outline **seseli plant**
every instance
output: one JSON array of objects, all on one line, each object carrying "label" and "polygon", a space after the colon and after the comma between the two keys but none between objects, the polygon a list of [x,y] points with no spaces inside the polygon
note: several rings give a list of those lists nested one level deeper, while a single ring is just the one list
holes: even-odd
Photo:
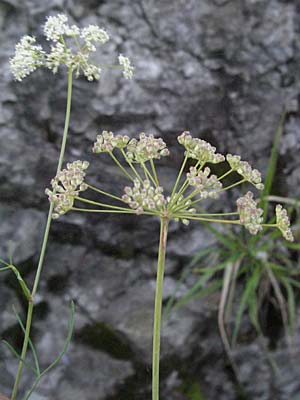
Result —
[{"label": "seseli plant", "polygon": [[[227,355],[231,361],[231,349],[236,343],[241,326],[242,319],[247,311],[250,321],[258,334],[266,333],[268,327],[266,323],[268,311],[271,306],[277,308],[280,312],[285,333],[289,346],[295,331],[296,311],[296,300],[299,294],[300,285],[297,279],[300,275],[300,271],[291,258],[290,250],[300,250],[300,244],[279,240],[280,232],[267,229],[263,236],[261,232],[251,238],[243,232],[233,231],[231,227],[222,232],[207,224],[206,227],[216,239],[215,243],[196,253],[189,265],[185,268],[177,284],[177,289],[170,298],[165,309],[166,318],[172,310],[181,307],[194,298],[208,295],[220,291],[220,299],[218,313],[218,323],[221,336]],[[286,112],[283,112],[274,140],[267,170],[265,185],[260,198],[260,205],[267,213],[270,203],[275,202],[285,203],[289,208],[289,214],[299,212],[299,200],[270,195],[276,171],[279,143],[283,130]],[[176,300],[178,289],[184,282],[191,269],[197,278],[195,282],[182,297]],[[294,228],[296,233],[297,227],[295,223]]]},{"label": "seseli plant", "polygon": [[[78,160],[68,164],[66,168],[55,176],[51,183],[52,189],[46,189],[46,193],[54,207],[53,218],[58,218],[70,211],[78,212],[130,214],[152,216],[160,220],[160,236],[158,254],[156,290],[155,300],[153,334],[152,387],[152,400],[159,400],[159,369],[161,318],[164,271],[168,231],[168,227],[171,220],[180,221],[187,225],[192,221],[200,221],[205,224],[210,223],[219,223],[237,225],[242,225],[254,236],[265,228],[276,228],[288,241],[294,241],[286,211],[281,205],[276,205],[276,220],[268,225],[263,220],[263,210],[257,206],[257,201],[251,191],[237,199],[235,211],[227,213],[205,213],[197,209],[206,198],[216,199],[225,192],[245,182],[252,184],[258,191],[263,189],[261,174],[238,156],[229,154],[225,157],[216,152],[216,148],[205,141],[191,136],[190,132],[184,132],[178,136],[178,141],[185,149],[182,164],[170,195],[164,194],[164,188],[160,186],[159,179],[154,161],[170,154],[163,139],[142,133],[136,138],[131,138],[126,135],[115,135],[111,132],[104,131],[98,135],[93,147],[93,153],[107,153],[122,172],[130,180],[130,185],[126,186],[122,195],[106,192],[89,184],[86,178],[87,162]],[[208,165],[222,163],[226,161],[229,166],[226,172],[220,176],[213,175]],[[224,178],[237,172],[241,178],[227,186],[222,183]],[[89,199],[88,192],[96,192],[107,198],[107,202],[100,202]],[[193,164],[187,173],[183,172],[188,161]]]},{"label": "seseli plant", "polygon": [[[134,69],[128,58],[121,54],[118,57],[118,65],[96,65],[93,59],[93,53],[97,51],[96,46],[105,44],[110,39],[108,33],[97,25],[90,25],[82,29],[75,25],[69,25],[67,16],[63,14],[48,17],[43,27],[43,31],[46,39],[50,44],[48,51],[44,50],[41,45],[36,43],[36,37],[25,35],[16,46],[14,56],[10,61],[10,67],[16,81],[21,81],[40,67],[46,67],[56,74],[61,66],[67,71],[68,79],[67,99],[64,129],[57,166],[57,175],[61,174],[69,128],[72,96],[73,77],[78,78],[82,75],[89,81],[99,80],[103,69],[121,68],[126,79],[132,79]],[[28,303],[27,317],[25,327],[17,314],[17,319],[24,333],[23,348],[20,356],[6,341],[6,344],[19,360],[19,364],[10,400],[16,400],[18,392],[23,366],[29,367],[35,373],[36,381],[26,396],[27,400],[41,379],[50,369],[56,365],[66,351],[72,335],[74,320],[74,303],[71,304],[71,314],[67,339],[63,351],[46,370],[41,371],[35,349],[30,339],[30,334],[34,305],[44,261],[52,218],[55,217],[54,204],[50,203],[39,260],[32,289],[29,289],[16,266],[11,259],[7,262],[0,260],[4,266],[0,271],[12,270],[16,276]],[[34,369],[25,361],[29,344],[33,353],[35,364]],[[76,176],[78,166],[74,170]]]},{"label": "seseli plant", "polygon": [[[183,160],[171,193],[166,193],[160,182],[155,163],[158,160],[169,155],[169,151],[164,140],[141,132],[136,139],[125,135],[116,135],[112,132],[104,131],[97,136],[93,149],[94,154],[107,153],[129,181],[123,193],[109,193],[97,187],[90,185],[86,176],[89,162],[77,160],[67,164],[65,169],[59,168],[51,183],[51,188],[46,189],[50,204],[47,236],[50,228],[50,219],[56,219],[69,212],[128,214],[143,216],[151,216],[160,223],[160,231],[157,266],[157,275],[154,314],[153,336],[152,383],[152,400],[159,400],[159,374],[161,318],[164,273],[169,223],[173,220],[188,224],[192,221],[199,221],[205,224],[214,223],[241,225],[254,235],[266,228],[277,228],[287,240],[294,240],[286,210],[280,205],[276,205],[276,220],[268,224],[264,223],[262,209],[258,207],[253,193],[249,191],[238,199],[234,211],[227,213],[206,213],[201,211],[199,207],[205,199],[217,199],[227,191],[247,182],[259,190],[263,189],[260,171],[252,168],[248,162],[241,160],[240,156],[228,154],[225,156],[216,152],[216,148],[200,138],[195,138],[188,132],[184,132],[178,136],[178,143],[184,147]],[[20,370],[25,360],[29,336],[34,298],[37,284],[29,299],[29,320],[25,328],[25,339],[20,364]],[[74,71],[83,70],[82,64],[74,66],[74,59],[82,60],[73,54],[69,60],[68,51],[64,57],[68,60],[69,76],[72,76]],[[228,166],[226,172],[219,176],[212,174],[210,165],[226,162]],[[223,183],[224,178],[237,173],[240,179],[227,186]],[[88,196],[95,193],[107,199],[105,202],[93,200]],[[47,65],[47,57],[38,49],[38,53]],[[129,69],[130,65],[121,60],[125,68]],[[85,51],[89,51],[90,45],[84,44]],[[86,40],[84,33],[77,35]],[[184,170],[189,163],[188,173]],[[59,20],[63,27],[66,22]],[[12,398],[16,399],[16,389]],[[44,256],[45,244],[41,255]],[[73,32],[70,38],[75,38]],[[96,77],[94,73],[88,76]],[[41,266],[38,270],[39,277]]]}]

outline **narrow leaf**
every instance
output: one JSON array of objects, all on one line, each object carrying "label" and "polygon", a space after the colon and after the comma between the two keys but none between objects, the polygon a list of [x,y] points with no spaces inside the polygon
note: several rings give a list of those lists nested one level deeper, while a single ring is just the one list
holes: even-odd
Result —
[{"label": "narrow leaf", "polygon": [[25,398],[25,400],[29,399],[31,395],[37,387],[39,383],[43,377],[45,375],[53,368],[57,365],[67,351],[72,338],[74,328],[75,306],[73,300],[71,303],[70,316],[68,330],[68,334],[62,351],[52,363],[38,376],[32,387],[27,394]]},{"label": "narrow leaf", "polygon": [[[33,354],[35,365],[36,370],[38,375],[40,375],[40,368],[37,353],[35,347],[32,342],[32,341],[29,337],[29,345]],[[15,314],[17,320],[25,336],[26,330],[23,323],[21,319],[16,311],[15,307],[13,305],[13,310]]]},{"label": "narrow leaf", "polygon": [[14,348],[14,347],[7,342],[8,341],[1,339],[2,343],[6,345],[6,346],[18,360],[20,360],[24,365],[25,366],[30,370],[37,376],[38,376],[38,372],[26,361],[22,358]]}]

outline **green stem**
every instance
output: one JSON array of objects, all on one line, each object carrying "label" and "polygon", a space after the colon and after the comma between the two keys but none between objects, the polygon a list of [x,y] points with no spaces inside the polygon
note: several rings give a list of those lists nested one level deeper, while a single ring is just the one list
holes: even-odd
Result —
[{"label": "green stem", "polygon": [[[111,209],[107,210],[103,209],[102,210],[98,209],[86,209],[82,208],[72,207],[71,210],[74,211],[86,212],[95,213],[107,213],[126,214],[135,214],[136,216],[136,212],[137,211],[128,209],[127,211],[121,210],[115,210]],[[156,213],[145,211],[138,215],[149,215],[153,216],[157,214],[154,214]]]},{"label": "green stem", "polygon": [[144,181],[143,180],[132,163],[128,158],[124,150],[122,149],[121,148],[121,152],[125,160],[128,164],[140,182]]},{"label": "green stem", "polygon": [[215,223],[222,223],[231,224],[242,225],[239,220],[228,220],[216,219],[197,217],[196,215],[194,218],[193,214],[189,215],[190,214],[175,214],[174,216],[175,218],[195,220],[202,221],[210,222]]},{"label": "green stem", "polygon": [[118,160],[111,151],[110,153],[109,151],[109,154],[113,160],[116,164],[121,170],[128,178],[129,179],[133,182],[134,182],[134,179],[126,170],[121,164]]},{"label": "green stem", "polygon": [[[40,256],[32,290],[31,294],[31,298],[29,301],[27,315],[25,332],[22,350],[21,355],[21,359],[25,360],[27,352],[30,334],[34,304],[34,298],[36,294],[38,287],[41,273],[43,266],[50,228],[52,215],[54,207],[52,202],[49,207],[48,215],[46,224]],[[61,169],[63,162],[66,144],[69,126],[71,108],[72,90],[73,74],[73,70],[70,68],[68,72],[68,88],[67,101],[65,121],[64,130],[61,148],[57,168],[57,174]],[[16,400],[18,390],[22,373],[23,365],[23,361],[19,361],[18,370],[16,376],[12,394],[11,396],[11,400]]]},{"label": "green stem", "polygon": [[172,193],[170,197],[171,198],[170,203],[171,205],[173,201],[173,197],[176,192],[179,182],[185,167],[188,158],[186,155],[183,161],[179,172],[175,183],[173,188]]},{"label": "green stem", "polygon": [[145,179],[148,179],[149,178],[156,187],[157,185],[157,184],[155,180],[148,169],[144,162],[143,163],[142,161],[141,166],[143,170],[145,175]]},{"label": "green stem", "polygon": [[163,286],[164,272],[166,249],[168,229],[169,219],[162,217],[161,220],[160,237],[158,258],[157,271],[156,289],[155,300],[154,319],[153,332],[153,347],[152,370],[152,400],[159,400],[159,374],[160,352],[161,317],[162,305]]},{"label": "green stem", "polygon": [[120,197],[116,196],[104,191],[97,188],[88,184],[87,183],[87,187],[92,190],[99,193],[111,198],[112,198],[119,201],[123,202],[123,201]]},{"label": "green stem", "polygon": [[155,166],[153,159],[150,159],[150,163],[153,175],[156,182],[157,187],[159,184],[159,182]]},{"label": "green stem", "polygon": [[129,208],[121,207],[108,204],[97,202],[84,198],[75,196],[74,199],[78,201],[101,207],[106,207],[112,209],[125,211],[130,210]]}]

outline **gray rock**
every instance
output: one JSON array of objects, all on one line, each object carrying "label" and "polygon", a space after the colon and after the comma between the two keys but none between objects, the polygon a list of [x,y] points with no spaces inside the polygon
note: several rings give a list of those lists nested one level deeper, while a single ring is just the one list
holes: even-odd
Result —
[{"label": "gray rock", "polygon": [[[20,209],[16,210],[14,207],[1,205],[0,212],[1,223],[0,228],[0,250],[1,258],[8,260],[10,250],[13,257],[13,262],[17,265],[20,263],[28,260],[34,256],[40,248],[41,238],[45,222],[45,216],[39,211],[32,209]],[[9,243],[11,243],[11,249],[9,250]]]}]

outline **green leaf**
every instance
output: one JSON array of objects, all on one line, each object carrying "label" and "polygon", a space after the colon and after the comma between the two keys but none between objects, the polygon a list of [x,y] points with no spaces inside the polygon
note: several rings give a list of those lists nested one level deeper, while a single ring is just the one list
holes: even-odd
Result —
[{"label": "green leaf", "polygon": [[38,376],[32,387],[27,394],[25,398],[25,400],[29,399],[31,395],[37,387],[42,378],[53,368],[57,365],[67,351],[72,338],[74,328],[75,306],[73,300],[71,303],[70,312],[70,316],[68,330],[68,334],[62,351],[52,363]]},{"label": "green leaf", "polygon": [[21,275],[17,268],[13,265],[10,265],[11,270],[15,273],[16,276],[24,294],[27,300],[30,300],[31,298],[31,293]]},{"label": "green leaf", "polygon": [[6,345],[6,346],[18,360],[22,361],[23,364],[37,376],[38,376],[38,372],[25,360],[22,358],[14,348],[12,345],[10,345],[7,341],[2,339],[2,343]]},{"label": "green leaf", "polygon": [[294,335],[295,323],[296,308],[295,303],[295,296],[294,291],[292,286],[288,281],[287,279],[283,278],[281,278],[281,280],[286,289],[288,298],[288,309],[289,321],[289,325],[290,335],[292,336]]},{"label": "green leaf", "polygon": [[201,287],[205,285],[214,273],[214,271],[209,271],[204,274],[201,277],[192,288],[190,288],[186,294],[174,305],[174,309],[176,309],[184,305],[195,297],[196,293],[201,289]]},{"label": "green leaf", "polygon": [[191,268],[198,262],[207,255],[214,252],[216,250],[215,246],[211,246],[209,247],[198,251],[191,261],[183,271],[181,275],[179,280],[177,281],[175,289],[172,295],[169,299],[164,309],[163,314],[163,319],[167,319],[171,312],[174,305],[176,301],[176,294],[177,294],[180,287],[186,278],[191,272]]},{"label": "green leaf", "polygon": [[259,279],[261,275],[261,269],[257,267],[253,273],[253,274],[246,283],[246,285],[242,295],[239,307],[237,313],[235,321],[234,332],[233,331],[232,341],[233,347],[236,343],[236,342],[241,323],[241,321],[245,308],[249,301],[249,297],[254,294],[258,285]]},{"label": "green leaf", "polygon": [[[29,339],[29,345],[33,354],[35,365],[36,370],[38,375],[40,375],[40,370],[38,358],[37,353],[35,347],[32,342],[30,338]],[[17,320],[25,336],[26,333],[26,330],[21,319],[16,311],[15,307],[13,305],[13,310],[15,314]]]},{"label": "green leaf", "polygon": [[237,241],[235,237],[234,240],[230,239],[227,239],[226,236],[221,233],[216,229],[214,228],[209,224],[205,224],[206,228],[212,233],[213,233],[216,238],[227,248],[232,250],[236,248],[237,246]]},{"label": "green leaf", "polygon": [[283,132],[286,115],[286,110],[283,110],[275,135],[269,160],[268,165],[266,176],[264,183],[264,189],[262,193],[261,199],[262,199],[261,205],[264,211],[264,215],[266,215],[268,202],[264,198],[270,194],[276,170],[278,157],[278,152],[280,140]]}]

